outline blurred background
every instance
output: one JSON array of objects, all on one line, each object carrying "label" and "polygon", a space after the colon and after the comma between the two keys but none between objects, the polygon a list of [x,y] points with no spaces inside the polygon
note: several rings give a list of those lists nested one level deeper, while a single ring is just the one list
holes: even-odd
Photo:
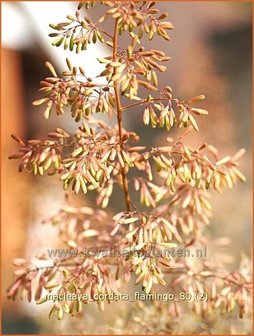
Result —
[{"label": "blurred background", "polygon": [[[119,314],[127,314],[132,304],[112,305],[108,314],[100,313],[96,307],[89,307],[82,323],[78,321],[76,326],[67,318],[62,322],[52,323],[48,321],[48,307],[43,307],[18,301],[13,302],[6,300],[6,289],[13,279],[12,259],[16,257],[32,258],[37,251],[58,246],[57,230],[49,226],[42,226],[41,221],[55,213],[64,202],[64,193],[57,177],[34,177],[25,173],[20,175],[17,170],[17,162],[7,160],[8,156],[16,152],[16,145],[9,135],[13,133],[23,139],[42,138],[56,127],[61,127],[69,131],[75,130],[77,126],[67,113],[61,118],[53,116],[46,122],[39,108],[32,107],[32,101],[41,97],[38,93],[39,81],[48,75],[43,63],[48,60],[60,71],[65,70],[65,58],[70,57],[74,65],[83,65],[91,77],[100,72],[95,57],[106,56],[109,50],[98,45],[89,47],[88,51],[77,55],[52,46],[48,37],[50,30],[47,24],[63,22],[67,14],[73,15],[78,3],[70,2],[36,2],[2,2],[2,130],[2,279],[3,321],[2,325],[4,334],[70,333],[74,330],[80,333],[85,332],[109,333]],[[169,13],[169,19],[174,25],[170,43],[156,37],[150,44],[144,40],[144,46],[163,50],[172,58],[168,65],[168,70],[160,76],[161,85],[171,85],[176,96],[185,99],[204,93],[207,98],[201,107],[209,110],[209,116],[205,118],[199,117],[200,133],[191,135],[185,140],[198,146],[204,142],[212,143],[219,148],[222,155],[233,155],[239,148],[246,147],[247,153],[241,160],[241,169],[247,178],[246,184],[240,184],[232,191],[227,189],[223,196],[213,193],[212,203],[214,210],[212,222],[207,230],[213,240],[221,236],[228,236],[233,243],[217,252],[230,255],[226,261],[228,270],[238,267],[242,252],[251,257],[251,184],[252,161],[251,152],[251,92],[252,12],[251,3],[221,2],[177,2],[171,1],[157,4],[159,8]],[[146,144],[159,144],[166,133],[141,126],[142,112],[137,109],[129,112],[124,121],[125,127],[134,130],[140,134]],[[86,12],[88,16],[95,18],[103,11],[99,5]],[[114,195],[109,207],[114,211],[119,209],[119,195]],[[92,204],[94,200],[88,197],[85,199],[80,197],[79,201],[83,204]],[[174,131],[169,135],[175,137],[178,133]],[[111,31],[111,23],[107,27]]]}]

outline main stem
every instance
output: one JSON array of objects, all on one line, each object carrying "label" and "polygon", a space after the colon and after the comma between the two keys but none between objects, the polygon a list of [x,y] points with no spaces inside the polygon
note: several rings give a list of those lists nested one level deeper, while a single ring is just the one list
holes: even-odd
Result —
[{"label": "main stem", "polygon": [[[124,151],[123,139],[123,135],[122,128],[123,130],[122,121],[122,108],[120,98],[119,89],[119,85],[116,83],[113,84],[114,88],[116,103],[117,120],[118,124],[118,128],[120,144],[120,148]],[[131,211],[131,201],[128,186],[127,176],[125,168],[122,168],[121,171],[122,181],[124,193],[125,202],[127,211]],[[113,60],[117,59],[116,58],[117,49],[118,43],[118,28],[117,19],[115,22],[113,41]]]}]

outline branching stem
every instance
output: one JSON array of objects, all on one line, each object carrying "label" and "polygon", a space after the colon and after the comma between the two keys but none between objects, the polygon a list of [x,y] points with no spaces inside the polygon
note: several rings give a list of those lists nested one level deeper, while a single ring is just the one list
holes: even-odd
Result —
[{"label": "branching stem", "polygon": [[[117,117],[119,136],[120,143],[120,147],[123,151],[124,150],[123,141],[123,135],[122,128],[123,130],[122,121],[122,108],[121,104],[119,91],[119,87],[117,83],[114,84],[114,89],[116,101],[116,107]],[[125,202],[126,204],[126,210],[129,211],[131,210],[131,201],[128,186],[127,176],[125,168],[122,168],[121,173],[123,186]],[[118,45],[118,28],[117,19],[115,22],[113,41],[113,60],[117,59],[116,58],[117,49]]]},{"label": "branching stem", "polygon": [[[148,102],[147,100],[144,100],[140,101],[136,103],[134,103],[130,105],[124,106],[122,109],[123,111],[133,107],[142,105],[146,103],[148,103]],[[149,101],[150,102],[154,102],[159,101],[157,102],[164,101],[168,101],[171,99],[167,98],[154,98],[150,100]],[[177,99],[173,99],[172,101],[177,101]]]}]

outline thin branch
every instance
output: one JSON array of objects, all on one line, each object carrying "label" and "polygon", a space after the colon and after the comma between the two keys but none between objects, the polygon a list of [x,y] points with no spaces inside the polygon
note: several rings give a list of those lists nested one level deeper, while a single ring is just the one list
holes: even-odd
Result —
[{"label": "thin branch", "polygon": [[[116,107],[117,117],[119,136],[121,149],[124,150],[123,142],[123,138],[122,127],[123,129],[122,122],[122,109],[119,92],[119,88],[117,84],[115,82],[114,87],[114,89],[116,101]],[[131,211],[131,201],[129,192],[128,187],[128,183],[126,173],[124,167],[121,171],[123,187],[126,206],[127,211]],[[118,35],[118,28],[117,19],[115,22],[114,34],[113,43],[113,60],[117,59],[116,58],[117,51]]]},{"label": "thin branch", "polygon": [[102,33],[113,40],[113,36],[112,36],[104,30],[100,28],[98,28]]},{"label": "thin branch", "polygon": [[[136,106],[142,105],[146,103],[158,101],[168,101],[171,99],[167,98],[154,98],[148,101],[146,100],[143,100],[133,104],[125,106],[122,109],[123,111]],[[175,100],[176,102],[176,99],[173,99],[173,101]]]}]

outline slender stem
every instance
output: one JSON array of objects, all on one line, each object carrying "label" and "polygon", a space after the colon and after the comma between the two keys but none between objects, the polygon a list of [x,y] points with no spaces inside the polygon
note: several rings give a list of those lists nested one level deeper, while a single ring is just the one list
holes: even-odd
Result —
[{"label": "slender stem", "polygon": [[[116,107],[117,117],[119,136],[120,143],[120,147],[123,151],[124,149],[123,141],[122,122],[122,109],[119,92],[119,88],[117,83],[114,83],[114,89],[116,101]],[[125,169],[123,167],[121,170],[122,181],[123,185],[124,195],[126,206],[127,211],[131,211],[131,201],[129,192],[128,187],[128,183]],[[116,58],[117,49],[118,43],[118,28],[117,19],[115,22],[114,32],[113,43],[113,60],[117,59]]]},{"label": "slender stem", "polygon": [[136,103],[134,103],[130,105],[125,106],[124,105],[123,110],[126,110],[133,107],[142,105],[143,104],[147,101],[144,100],[142,101],[140,101]]},{"label": "slender stem", "polygon": [[[221,276],[216,274],[212,274],[210,275],[206,275],[203,279],[207,278],[211,278],[223,280],[224,282],[226,281],[238,287],[242,287],[251,284],[251,282],[249,282],[245,279],[242,279],[245,281],[242,283],[238,283],[237,281],[233,281],[235,280],[229,278],[230,274],[229,274],[225,276]],[[175,271],[171,269],[169,270],[163,270],[163,273],[167,274],[176,275],[186,275],[186,270],[180,271]],[[202,277],[201,275],[197,273],[198,274],[193,274],[192,277]],[[214,269],[213,271],[215,271]]]},{"label": "slender stem", "polygon": [[[141,100],[143,101],[140,101],[136,103],[126,106],[123,107],[122,110],[126,110],[133,107],[141,105],[145,103],[147,103],[149,102],[146,100]],[[159,101],[168,101],[171,99],[167,98],[154,98],[149,101],[150,102]]]},{"label": "slender stem", "polygon": [[98,29],[105,35],[113,40],[113,37],[104,30],[100,28]]}]

